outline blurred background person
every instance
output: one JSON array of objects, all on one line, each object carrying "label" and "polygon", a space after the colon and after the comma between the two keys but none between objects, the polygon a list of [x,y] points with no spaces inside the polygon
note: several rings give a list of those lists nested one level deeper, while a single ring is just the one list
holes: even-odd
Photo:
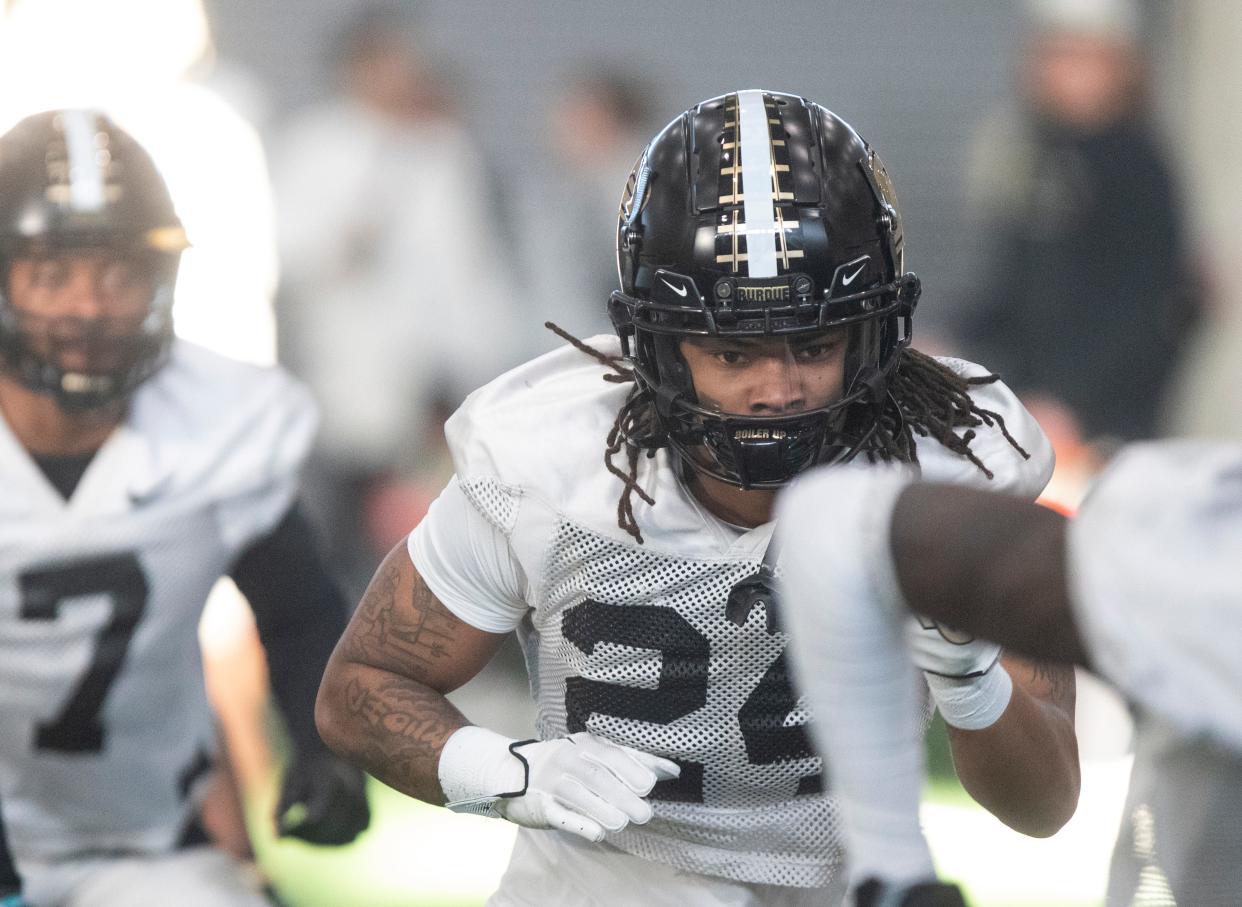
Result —
[{"label": "blurred background person", "polygon": [[322,425],[308,482],[311,506],[333,549],[344,561],[346,587],[356,601],[380,556],[417,521],[433,495],[420,492],[422,479],[437,488],[445,471],[441,425],[458,401],[522,351],[515,342],[513,308],[521,294],[501,277],[505,251],[495,229],[485,161],[457,119],[459,100],[420,45],[415,21],[404,5],[364,6],[336,40],[334,84],[330,96],[301,110],[275,135],[273,158],[282,277],[280,309],[282,359],[310,385],[322,408]]},{"label": "blurred background person", "polygon": [[[1192,233],[1184,214],[1177,176],[1181,162],[1165,150],[1157,123],[1148,43],[1155,14],[1138,0],[1022,0],[1023,31],[1012,66],[1016,76],[1013,97],[995,106],[976,126],[964,179],[970,229],[964,239],[966,292],[957,313],[958,346],[966,355],[984,357],[1015,389],[1048,434],[1056,452],[1057,468],[1040,501],[1072,514],[1119,443],[1164,435],[1163,408],[1203,304]],[[1085,772],[1111,786],[1129,773],[1133,724],[1119,696],[1088,674],[1079,671],[1078,731]]]},{"label": "blurred background person", "polygon": [[[178,335],[236,359],[271,365],[276,357],[273,297],[277,276],[274,211],[264,149],[258,132],[211,83],[217,57],[202,0],[8,0],[0,33],[0,75],[7,89],[0,96],[0,121],[5,127],[28,113],[60,107],[87,107],[105,112],[142,143],[154,158],[193,244],[183,252],[174,294],[174,327]],[[250,852],[239,793],[266,816],[275,798],[267,668],[252,613],[227,577],[212,592],[201,626],[208,687],[232,762],[204,806],[212,832],[239,856]],[[247,83],[245,67],[232,67],[232,84]]]},{"label": "blurred background person", "polygon": [[344,624],[344,603],[326,571],[296,505],[298,470],[310,446],[316,415],[306,390],[277,369],[237,362],[173,336],[173,288],[187,237],[164,182],[147,151],[103,114],[65,109],[30,116],[0,137],[0,471],[6,491],[0,503],[0,776],[8,832],[34,904],[44,907],[66,904],[263,904],[244,870],[214,843],[201,808],[219,752],[201,673],[197,627],[208,594],[220,575],[232,575],[251,603],[272,668],[273,685],[292,744],[279,810],[281,831],[317,843],[348,843],[368,824],[363,776],[331,758],[314,730],[313,711],[319,674]]},{"label": "blurred background person", "polygon": [[550,319],[579,338],[613,331],[604,304],[618,283],[614,259],[615,223],[620,202],[616,175],[629,172],[654,127],[649,88],[638,75],[623,69],[580,64],[558,76],[547,98],[542,154],[529,177],[517,187],[524,195],[518,202],[525,228],[516,234],[529,287],[527,328],[533,330],[530,351],[546,351],[561,342],[541,326]]},{"label": "blurred background person", "polygon": [[1187,334],[1201,301],[1171,164],[1155,133],[1150,112],[1140,9],[1132,0],[1027,0],[1029,31],[1020,59],[1018,104],[992,114],[980,127],[966,180],[978,231],[971,260],[982,266],[974,274],[961,327],[965,350],[993,364],[1047,428],[1055,429],[1065,467],[1092,469],[1084,444],[1111,447],[1117,442],[1154,437],[1162,431],[1157,415]]}]

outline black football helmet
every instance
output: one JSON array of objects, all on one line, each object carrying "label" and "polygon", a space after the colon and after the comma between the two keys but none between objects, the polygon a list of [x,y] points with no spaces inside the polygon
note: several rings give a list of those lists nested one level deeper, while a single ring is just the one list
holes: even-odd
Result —
[{"label": "black football helmet", "polygon": [[[181,252],[189,245],[164,181],[147,151],[106,116],[88,110],[59,110],[28,116],[0,138],[0,364],[28,388],[54,396],[64,409],[90,409],[126,396],[165,362],[173,339],[172,313],[173,291]],[[105,373],[67,372],[31,344],[32,316],[17,310],[10,299],[9,272],[13,259],[44,256],[80,250],[103,250],[133,257],[151,269],[153,294],[137,334],[111,340],[121,345],[120,365]]]},{"label": "black football helmet", "polygon": [[[630,177],[622,199],[617,236],[617,259],[621,289],[610,296],[609,312],[640,387],[651,392],[658,418],[673,447],[693,468],[743,488],[777,488],[813,464],[852,458],[873,434],[899,351],[910,342],[912,315],[921,289],[917,277],[904,269],[902,224],[893,187],[881,160],[847,123],[823,107],[799,96],[767,91],[742,91],[703,101],[671,122],[647,145]],[[679,345],[688,335],[779,336],[813,333],[848,326],[845,394],[831,405],[793,414],[759,416],[722,413],[700,404]]]}]

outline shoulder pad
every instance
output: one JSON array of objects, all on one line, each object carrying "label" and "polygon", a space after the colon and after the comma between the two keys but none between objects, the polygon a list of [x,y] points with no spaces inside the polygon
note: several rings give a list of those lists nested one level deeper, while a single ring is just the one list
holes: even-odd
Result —
[{"label": "shoulder pad", "polygon": [[[632,384],[607,382],[604,376],[616,373],[584,352],[566,345],[510,371],[471,394],[444,427],[460,486],[479,510],[505,532],[511,531],[519,497],[534,493],[559,509],[571,491],[580,499],[586,482],[608,487],[615,496],[616,481],[603,466],[607,437]],[[619,341],[609,334],[589,338],[585,343],[607,356],[619,355]]]},{"label": "shoulder pad", "polygon": [[129,425],[148,440],[152,453],[153,481],[175,492],[209,495],[223,507],[242,506],[249,515],[229,533],[247,537],[267,530],[293,502],[299,472],[310,450],[317,422],[314,404],[303,386],[281,369],[239,362],[184,341],[176,341],[170,362],[134,395]]},{"label": "shoulder pad", "polygon": [[[970,460],[947,449],[931,438],[917,437],[917,449],[923,477],[929,481],[948,482],[1022,496],[1033,500],[1041,493],[1051,477],[1056,460],[1051,445],[1042,429],[1010,389],[1000,379],[990,383],[975,385],[970,388],[971,397],[978,408],[995,414],[991,425],[986,422],[972,429],[958,428],[955,433],[961,436],[973,429],[970,449],[993,475],[991,479]],[[990,374],[986,368],[968,361],[949,357],[937,357],[938,361],[965,377],[978,377]],[[1025,458],[1005,437],[1006,431],[1029,456]]]}]

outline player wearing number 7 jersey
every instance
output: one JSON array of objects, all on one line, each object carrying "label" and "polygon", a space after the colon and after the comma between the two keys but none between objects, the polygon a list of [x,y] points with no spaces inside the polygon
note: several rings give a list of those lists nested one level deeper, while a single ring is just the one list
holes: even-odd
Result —
[{"label": "player wearing number 7 jersey", "polygon": [[[909,461],[942,480],[1036,496],[1052,470],[1048,442],[1010,391],[976,365],[921,356],[907,346],[919,281],[903,267],[901,220],[884,164],[846,123],[816,104],[791,95],[746,90],[704,102],[674,120],[647,148],[625,188],[618,231],[619,290],[609,305],[619,335],[572,343],[509,373],[473,394],[446,426],[457,472],[425,519],[382,565],[329,665],[319,699],[319,726],[329,744],[400,790],[431,802],[507,818],[524,826],[494,904],[837,904],[845,894],[844,859],[831,785],[805,731],[810,716],[789,680],[772,541],[772,496],[786,482],[813,464],[853,459]],[[936,702],[959,727],[952,740],[967,788],[1005,821],[1029,833],[1050,834],[1072,813],[1077,791],[1071,697],[1055,703],[1030,667],[997,657],[997,649],[946,635],[928,621],[921,650]],[[513,629],[524,645],[538,711],[539,741],[517,742],[469,724],[442,696],[474,675]]]},{"label": "player wearing number 7 jersey", "polygon": [[146,151],[108,118],[90,111],[68,110],[30,116],[0,138],[0,676],[0,792],[8,838],[33,906],[105,904],[262,905],[244,873],[223,851],[209,846],[196,817],[217,740],[200,671],[197,624],[209,591],[222,575],[232,575],[252,605],[296,755],[285,778],[284,805],[303,804],[303,820],[281,829],[311,841],[344,843],[365,826],[368,817],[361,772],[334,759],[314,733],[313,708],[319,675],[345,619],[344,604],[310,543],[296,506],[297,474],[314,430],[314,409],[305,391],[280,371],[239,364],[173,338],[172,289],[186,239],[163,181]]}]

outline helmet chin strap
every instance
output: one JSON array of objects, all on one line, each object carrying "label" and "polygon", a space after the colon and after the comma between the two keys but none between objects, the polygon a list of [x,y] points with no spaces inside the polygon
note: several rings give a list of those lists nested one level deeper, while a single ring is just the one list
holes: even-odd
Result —
[{"label": "helmet chin strap", "polygon": [[735,440],[733,444],[735,465],[743,490],[753,486],[752,474],[767,472],[779,472],[781,461],[781,442],[774,440],[760,441],[747,444]]}]

